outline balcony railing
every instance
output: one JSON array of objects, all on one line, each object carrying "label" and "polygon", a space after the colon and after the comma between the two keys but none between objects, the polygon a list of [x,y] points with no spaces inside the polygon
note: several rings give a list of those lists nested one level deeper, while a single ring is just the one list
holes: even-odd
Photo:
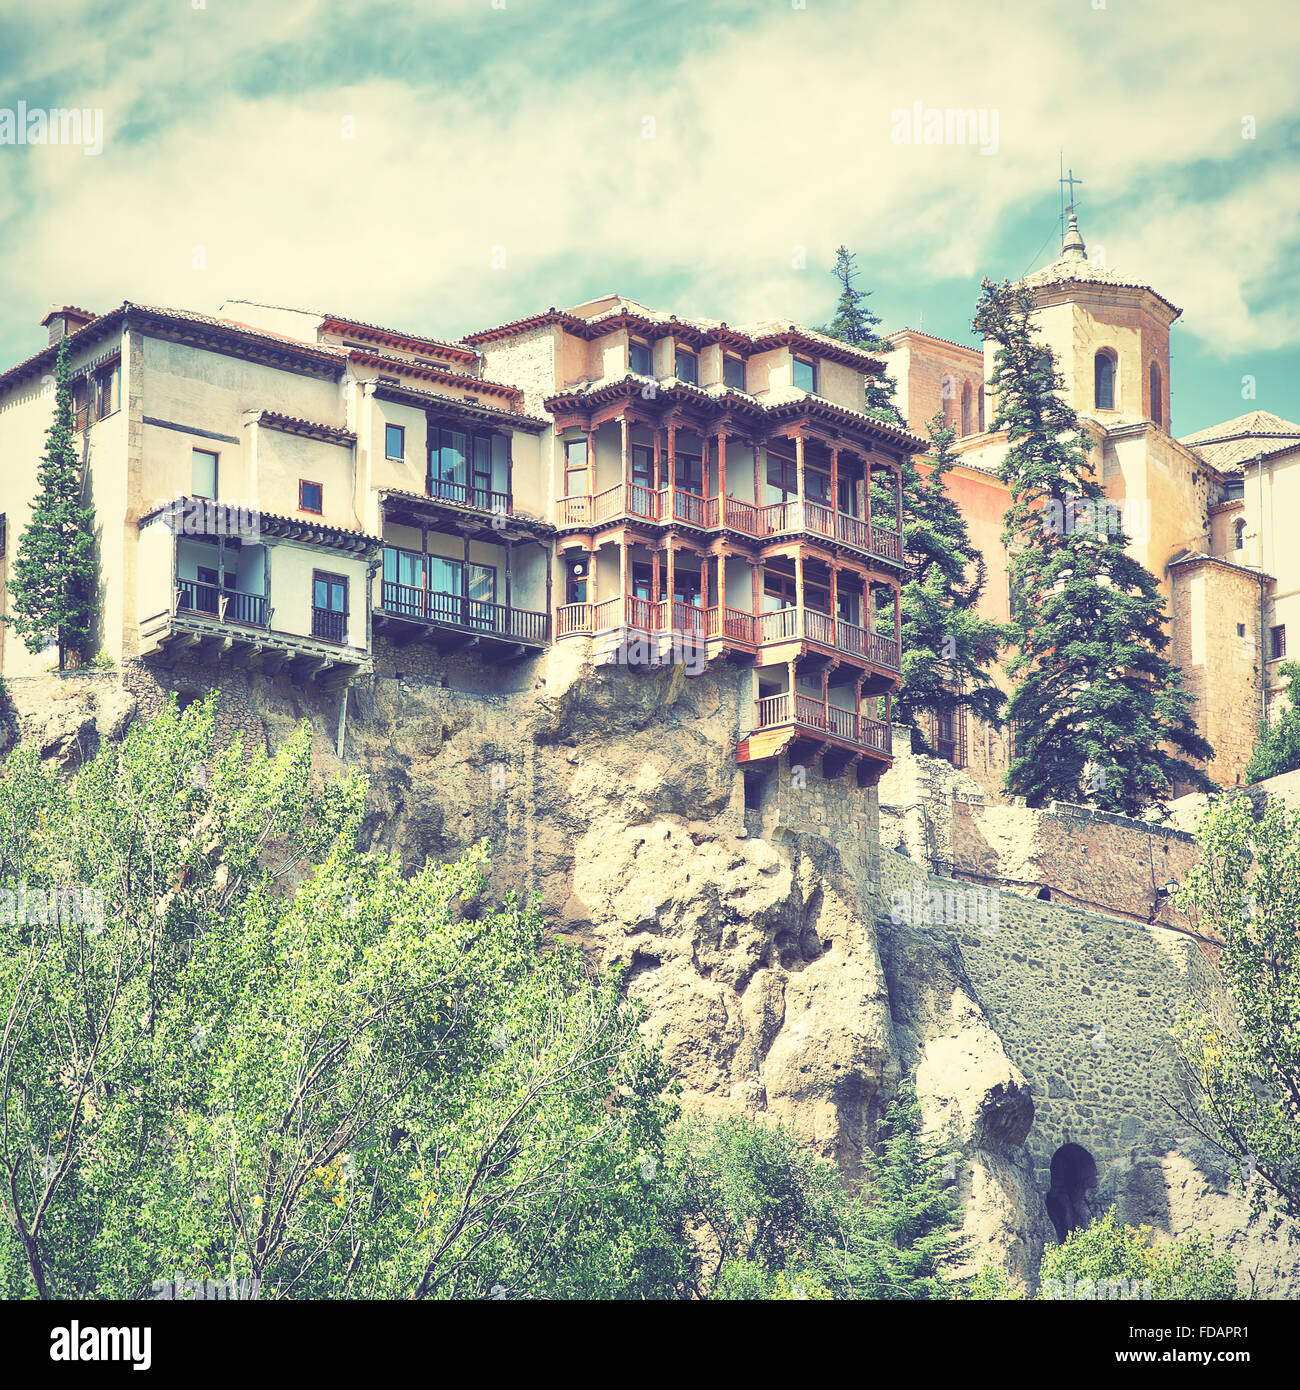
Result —
[{"label": "balcony railing", "polygon": [[755,729],[760,730],[792,725],[826,734],[848,743],[883,754],[889,753],[889,726],[883,721],[817,699],[796,691],[794,699],[794,715],[791,719],[789,692],[779,694],[760,698],[757,702]]},{"label": "balcony railing", "polygon": [[705,530],[727,529],[754,539],[802,534],[822,537],[862,552],[901,563],[902,551],[900,534],[893,528],[878,525],[813,500],[789,499],[761,506],[733,497],[710,497],[682,488],[654,489],[643,484],[621,483],[593,495],[577,495],[557,500],[558,524],[562,527],[592,526],[621,517],[665,523],[674,522]]},{"label": "balcony railing", "polygon": [[[545,642],[548,638],[549,622],[546,614],[464,596],[422,589],[385,580],[382,586],[382,608],[387,614],[450,628],[528,642]],[[571,605],[577,609],[592,605]]]},{"label": "balcony railing", "polygon": [[230,590],[188,579],[177,579],[177,611],[181,611],[211,616],[219,620],[249,626],[266,626],[266,596]]},{"label": "balcony railing", "polygon": [[345,644],[347,625],[347,613],[318,607],[312,607],[312,636],[321,640],[339,644]]},{"label": "balcony railing", "polygon": [[459,505],[496,513],[507,513],[511,511],[511,499],[509,494],[477,486],[470,482],[460,482],[448,479],[430,478],[427,482],[427,493],[431,498],[451,502]]},{"label": "balcony railing", "polygon": [[[802,638],[895,671],[899,670],[898,643],[894,638],[871,632],[857,624],[838,618],[833,621],[828,614],[812,609],[803,609]],[[799,610],[793,606],[758,616],[757,621],[758,643],[764,645],[800,640]]]}]

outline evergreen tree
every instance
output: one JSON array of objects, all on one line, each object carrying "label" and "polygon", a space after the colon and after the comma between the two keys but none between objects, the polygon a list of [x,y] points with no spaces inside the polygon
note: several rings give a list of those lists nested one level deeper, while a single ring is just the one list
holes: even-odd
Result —
[{"label": "evergreen tree", "polygon": [[1288,705],[1274,724],[1261,720],[1252,754],[1243,774],[1245,782],[1251,783],[1300,768],[1300,712],[1295,705],[1295,693],[1300,690],[1295,681],[1300,672],[1300,662],[1282,662],[1278,672],[1288,680]]},{"label": "evergreen tree", "polygon": [[[877,335],[876,330],[881,320],[866,303],[871,292],[857,289],[854,282],[858,275],[855,253],[842,246],[836,252],[836,262],[831,272],[839,281],[841,288],[834,318],[820,330],[830,336],[874,355],[881,355],[891,350],[891,344]],[[895,404],[895,383],[884,371],[867,378],[864,409],[866,414],[904,428],[905,423]]]},{"label": "evergreen tree", "polygon": [[83,503],[81,469],[75,450],[72,394],[65,339],[60,342],[55,371],[56,392],[52,422],[47,431],[46,448],[37,473],[38,490],[28,524],[20,539],[10,586],[11,613],[3,618],[20,633],[30,652],[38,653],[57,642],[60,669],[65,669],[70,653],[85,657],[95,617],[96,573],[93,507]]},{"label": "evergreen tree", "polygon": [[993,682],[987,668],[1007,636],[1003,625],[981,617],[976,610],[987,577],[984,557],[972,546],[965,520],[943,483],[955,460],[950,447],[957,431],[937,413],[927,425],[932,444],[930,471],[924,478],[910,456],[903,465],[903,545],[911,574],[901,594],[902,686],[894,706],[898,723],[912,728],[915,747],[927,749],[925,714],[956,715],[964,709],[999,728],[1006,697]]},{"label": "evergreen tree", "polygon": [[1016,654],[1007,669],[1016,682],[1007,711],[1021,729],[1021,745],[1007,775],[1007,787],[1037,807],[1053,799],[1090,800],[1103,809],[1130,814],[1167,799],[1178,779],[1204,791],[1214,787],[1202,771],[1178,755],[1207,760],[1214,750],[1197,732],[1189,711],[1195,698],[1183,688],[1181,674],[1163,654],[1168,645],[1164,604],[1153,576],[1126,552],[1127,539],[1117,511],[1096,482],[1075,413],[1060,395],[1064,383],[1030,321],[1035,302],[1027,288],[984,281],[973,324],[976,331],[997,344],[993,383],[998,408],[992,429],[1006,429],[1010,446],[999,473],[1012,492],[1002,539],[1008,548]]}]

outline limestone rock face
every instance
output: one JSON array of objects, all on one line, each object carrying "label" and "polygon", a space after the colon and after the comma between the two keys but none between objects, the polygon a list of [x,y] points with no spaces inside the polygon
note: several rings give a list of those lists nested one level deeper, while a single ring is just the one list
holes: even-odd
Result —
[{"label": "limestone rock face", "polygon": [[[689,681],[680,667],[645,672],[593,667],[562,642],[546,659],[490,670],[473,657],[381,654],[380,674],[343,694],[297,688],[286,678],[222,673],[218,728],[242,728],[249,743],[275,747],[305,718],[313,724],[313,770],[322,777],[342,769],[335,747],[342,727],[345,762],[369,778],[368,844],[396,852],[410,870],[486,839],[492,847],[491,890],[534,894],[553,931],[580,944],[595,967],[625,964],[630,994],[647,1005],[646,1033],[657,1036],[691,1108],[785,1123],[852,1178],[864,1170],[902,1076],[915,1074],[925,1122],[951,1142],[951,1180],[963,1206],[971,1270],[991,1260],[1032,1284],[1044,1246],[1055,1238],[1030,1150],[1061,1141],[1043,1133],[1055,1076],[1077,1039],[1056,1040],[1052,1054],[1016,1051],[1013,1014],[994,1026],[980,960],[993,949],[975,928],[963,934],[895,920],[886,902],[876,798],[849,776],[825,782],[816,768],[736,765],[736,739],[749,729],[751,675],[718,661]],[[1174,1151],[1115,1166],[1106,1191],[1171,1235],[1208,1228],[1255,1261],[1261,1289],[1287,1289],[1295,1278],[1293,1253],[1272,1253],[1234,1233],[1245,1220],[1240,1201],[1214,1188],[1201,1167]],[[22,735],[66,767],[161,703],[160,689],[136,685],[139,701],[105,683],[60,700],[58,683],[15,699]],[[915,871],[926,853],[952,854],[952,837],[901,811],[889,833],[913,855],[888,858]],[[1122,1140],[1127,1098],[1096,1099]],[[1063,950],[1101,950],[1084,936]],[[182,674],[190,687],[205,688],[198,671]],[[997,940],[1025,956],[1011,931]]]}]

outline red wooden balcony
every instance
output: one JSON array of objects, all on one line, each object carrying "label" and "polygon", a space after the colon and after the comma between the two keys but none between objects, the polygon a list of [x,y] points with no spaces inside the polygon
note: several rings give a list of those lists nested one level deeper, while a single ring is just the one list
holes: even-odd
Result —
[{"label": "red wooden balcony", "polygon": [[561,527],[594,527],[620,518],[685,525],[702,530],[725,529],[756,540],[786,536],[810,535],[828,540],[860,552],[898,563],[902,562],[901,537],[896,530],[835,510],[821,502],[789,500],[761,506],[732,497],[710,497],[682,488],[655,489],[641,484],[619,484],[591,496],[564,497],[557,500],[557,524]]},{"label": "red wooden balcony", "polygon": [[830,737],[886,757],[890,756],[890,729],[887,722],[796,692],[792,712],[789,692],[760,698],[756,703],[755,732],[788,727],[796,731],[804,730]]}]

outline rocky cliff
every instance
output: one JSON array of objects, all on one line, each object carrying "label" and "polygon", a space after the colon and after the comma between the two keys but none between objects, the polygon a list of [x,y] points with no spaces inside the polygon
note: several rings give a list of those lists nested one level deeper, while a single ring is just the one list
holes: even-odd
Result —
[{"label": "rocky cliff", "polygon": [[[1024,1075],[972,979],[958,934],[891,919],[881,868],[876,795],[847,778],[824,782],[815,767],[738,768],[734,752],[749,701],[749,674],[722,662],[687,680],[680,667],[641,671],[587,665],[578,649],[562,645],[547,658],[496,670],[452,654],[430,669],[401,670],[402,653],[382,652],[376,676],[348,693],[342,761],[365,769],[372,790],[367,835],[414,866],[489,839],[495,886],[536,893],[556,932],[581,942],[596,964],[627,963],[630,993],[644,1001],[689,1104],[712,1113],[751,1113],[789,1124],[849,1175],[860,1174],[901,1076],[915,1073],[926,1119],[952,1144],[952,1176],[964,1198],[974,1264],[993,1257],[1019,1278],[1032,1280],[1044,1243],[1052,1238],[1042,1158],[1061,1138],[1035,1132],[1035,1096],[1045,1095],[1048,1077]],[[68,764],[160,703],[164,689],[153,673],[134,666],[116,681],[14,682],[10,736],[35,739],[46,755]],[[166,685],[191,695],[219,683],[221,728],[275,745],[302,716],[314,722],[316,767],[323,775],[339,768],[340,696],[296,689],[284,679],[206,669],[169,672]],[[1170,1192],[1186,1191],[1199,1212],[1221,1182],[1173,1154]],[[1170,1203],[1167,1230],[1192,1224]],[[1241,1226],[1240,1213],[1224,1205],[1226,1230]]]}]

